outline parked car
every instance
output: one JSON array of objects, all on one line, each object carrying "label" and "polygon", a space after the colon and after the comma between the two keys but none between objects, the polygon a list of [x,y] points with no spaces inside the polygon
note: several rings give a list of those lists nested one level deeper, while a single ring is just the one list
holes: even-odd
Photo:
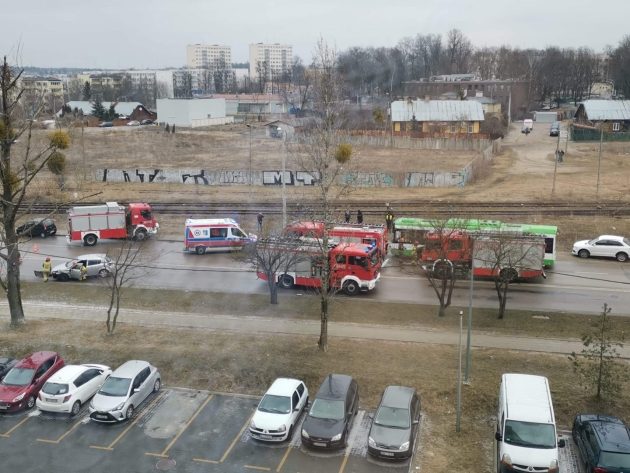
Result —
[{"label": "parked car", "polygon": [[383,394],[371,426],[368,437],[368,451],[371,455],[382,458],[397,459],[403,459],[408,458],[412,455],[420,418],[420,400],[414,388],[399,386],[388,386]]},{"label": "parked car", "polygon": [[322,383],[314,399],[302,426],[301,435],[302,443],[309,447],[334,449],[345,447],[352,422],[358,411],[359,399],[358,385],[352,377],[339,374],[329,374]]},{"label": "parked car", "polygon": [[68,262],[57,265],[52,268],[51,275],[54,279],[61,281],[67,281],[70,279],[80,280],[80,268],[84,263],[87,267],[87,277],[99,277],[104,278],[110,276],[114,265],[113,259],[104,254],[88,254],[81,255],[75,259]]},{"label": "parked car", "polygon": [[27,236],[31,237],[38,236],[45,239],[48,236],[53,236],[57,233],[57,228],[53,219],[49,218],[45,218],[43,219],[33,219],[17,227],[15,232],[20,236]]},{"label": "parked car", "polygon": [[295,427],[308,402],[308,391],[304,383],[300,380],[284,378],[279,378],[274,381],[261,400],[252,418],[249,429],[251,436],[256,439],[265,441],[280,442],[291,439]]},{"label": "parked car", "polygon": [[149,119],[145,119],[140,122],[141,125],[152,125],[154,123],[153,120]]},{"label": "parked car", "polygon": [[572,254],[583,258],[587,258],[592,256],[599,257],[604,257],[615,258],[621,262],[627,261],[630,255],[630,240],[622,236],[606,235],[602,235],[592,240],[583,240],[575,242],[572,249]]},{"label": "parked car", "polygon": [[140,122],[136,120],[132,120],[127,123],[127,126],[139,126],[140,124]]},{"label": "parked car", "polygon": [[4,357],[0,357],[0,381],[3,379],[6,374],[6,373],[19,361],[12,358]]},{"label": "parked car", "polygon": [[102,121],[99,125],[99,127],[113,127],[113,122],[107,121],[103,122]]},{"label": "parked car", "polygon": [[580,414],[575,417],[572,430],[572,434],[583,462],[587,473],[621,473],[630,471],[630,430],[620,419],[609,416],[586,414]]},{"label": "parked car", "polygon": [[159,391],[161,384],[161,377],[158,369],[146,361],[130,360],[119,367],[110,375],[92,399],[89,408],[90,418],[95,421],[112,423],[132,419],[135,409],[152,393]]},{"label": "parked car", "polygon": [[73,415],[77,415],[84,404],[89,401],[100,388],[112,371],[108,366],[95,364],[86,364],[82,365],[66,365],[50,377],[39,392],[36,404],[39,409],[43,411],[66,413]]},{"label": "parked car", "polygon": [[54,352],[44,351],[36,352],[21,360],[8,372],[0,383],[0,411],[7,412],[12,412],[27,408],[31,408],[35,405],[37,394],[46,381],[56,372],[64,366],[64,360],[60,355]]},{"label": "parked car", "polygon": [[555,137],[559,136],[560,132],[560,122],[556,121],[555,123],[554,121],[550,127],[550,133],[549,131],[550,136]]}]

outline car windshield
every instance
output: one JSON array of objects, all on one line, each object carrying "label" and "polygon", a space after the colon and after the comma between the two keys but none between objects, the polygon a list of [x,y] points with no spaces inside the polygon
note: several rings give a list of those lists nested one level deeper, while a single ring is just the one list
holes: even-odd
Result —
[{"label": "car windshield", "polygon": [[623,238],[623,242],[626,246],[630,246],[630,240],[627,238]]},{"label": "car windshield", "polygon": [[258,407],[258,411],[273,413],[286,414],[291,411],[291,402],[290,398],[286,396],[270,395],[265,395],[261,401]]},{"label": "car windshield", "polygon": [[28,368],[12,368],[2,381],[2,384],[6,385],[15,386],[25,386],[31,383],[35,370]]},{"label": "car windshield", "polygon": [[590,245],[594,245],[600,240],[597,238],[592,240],[591,240],[587,243]]},{"label": "car windshield", "polygon": [[325,419],[340,420],[344,419],[344,402],[340,400],[315,399],[309,413],[310,417]]},{"label": "car windshield", "polygon": [[375,416],[374,423],[378,425],[395,428],[409,428],[410,426],[409,410],[405,408],[398,408],[383,406],[381,406]]},{"label": "car windshield", "polygon": [[66,394],[68,391],[68,384],[64,384],[48,382],[44,384],[42,390],[43,392],[50,395],[57,395]]},{"label": "car windshield", "polygon": [[630,453],[626,453],[612,452],[602,451],[600,455],[599,466],[610,468],[630,468]]},{"label": "car windshield", "polygon": [[131,379],[127,378],[109,377],[105,382],[99,391],[99,394],[107,396],[118,397],[126,396],[128,392],[131,383]]},{"label": "car windshield", "polygon": [[505,425],[504,441],[509,444],[517,446],[533,448],[556,448],[557,444],[555,434],[555,429],[553,424],[547,424],[508,420]]}]

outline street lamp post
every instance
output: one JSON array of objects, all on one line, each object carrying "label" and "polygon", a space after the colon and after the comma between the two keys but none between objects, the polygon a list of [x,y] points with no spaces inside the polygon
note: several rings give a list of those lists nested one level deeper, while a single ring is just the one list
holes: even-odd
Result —
[{"label": "street lamp post", "polygon": [[253,183],[252,168],[252,125],[248,124],[246,125],[249,130],[249,186],[251,187]]}]

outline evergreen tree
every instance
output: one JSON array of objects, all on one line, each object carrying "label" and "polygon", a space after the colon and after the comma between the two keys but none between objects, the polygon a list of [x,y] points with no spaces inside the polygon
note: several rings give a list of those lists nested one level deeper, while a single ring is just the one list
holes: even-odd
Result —
[{"label": "evergreen tree", "polygon": [[85,101],[89,101],[91,98],[91,88],[90,83],[86,81],[84,85],[82,95],[82,99]]},{"label": "evergreen tree", "polygon": [[117,119],[117,114],[115,110],[114,104],[112,103],[109,108],[108,112],[107,113],[107,120],[109,121],[113,121],[116,117]]},{"label": "evergreen tree", "polygon": [[101,120],[106,120],[107,116],[106,118],[107,113],[104,108],[101,101],[98,99],[94,102],[91,114]]}]

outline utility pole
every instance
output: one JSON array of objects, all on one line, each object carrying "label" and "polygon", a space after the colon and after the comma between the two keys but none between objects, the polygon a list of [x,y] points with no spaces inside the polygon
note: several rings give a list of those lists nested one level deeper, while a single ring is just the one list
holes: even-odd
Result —
[{"label": "utility pole", "polygon": [[287,222],[286,194],[286,134],[286,130],[283,130],[280,128],[277,129],[282,133],[283,140],[282,161],[282,177],[281,181],[282,189],[282,208],[283,228],[286,228]]},{"label": "utility pole", "polygon": [[467,333],[466,356],[466,360],[464,380],[464,384],[469,384],[470,380],[471,362],[471,343],[472,321],[473,295],[474,267],[474,259],[475,255],[474,248],[474,239],[472,242],[472,260],[470,272],[469,291],[469,301],[467,323]]},{"label": "utility pole", "polygon": [[253,183],[252,168],[252,124],[248,124],[246,125],[249,131],[249,185],[251,189],[251,187]]},{"label": "utility pole", "polygon": [[460,433],[461,415],[461,402],[462,370],[462,342],[463,320],[463,311],[459,311],[459,322],[460,322],[458,354],[458,365],[457,388],[456,413],[456,432]]},{"label": "utility pole", "polygon": [[601,160],[602,154],[603,132],[603,122],[600,126],[600,139],[599,154],[598,161],[597,176],[596,195],[596,199],[599,199],[600,178]]}]

